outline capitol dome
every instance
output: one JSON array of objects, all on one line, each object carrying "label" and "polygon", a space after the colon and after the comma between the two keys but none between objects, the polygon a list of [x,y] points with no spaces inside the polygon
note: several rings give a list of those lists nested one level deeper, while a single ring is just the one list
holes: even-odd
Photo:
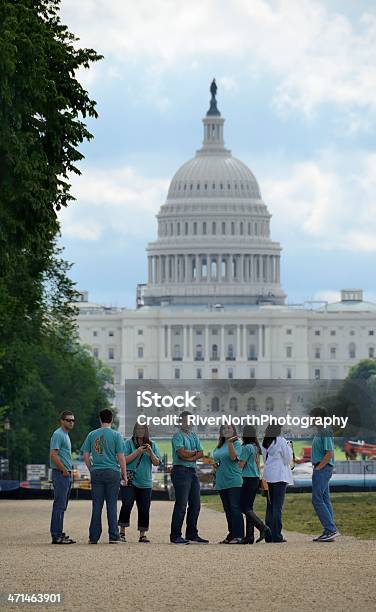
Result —
[{"label": "capitol dome", "polygon": [[270,214],[262,198],[257,180],[246,164],[231,155],[231,151],[225,148],[223,130],[225,120],[218,111],[216,96],[217,87],[214,80],[210,88],[211,94],[210,107],[203,120],[204,137],[202,146],[193,157],[179,168],[172,179],[165,202],[158,213],[158,239],[148,244],[148,281],[144,294],[145,305],[178,304],[257,304],[264,302],[275,304],[283,304],[286,297],[280,286],[280,245],[270,238]]},{"label": "capitol dome", "polygon": [[195,157],[182,165],[172,179],[168,193],[168,199],[199,197],[211,198],[218,197],[225,199],[229,197],[242,198],[249,198],[261,200],[261,193],[256,179],[251,171],[243,162],[232,156],[230,151],[206,153],[205,149],[198,151]]}]

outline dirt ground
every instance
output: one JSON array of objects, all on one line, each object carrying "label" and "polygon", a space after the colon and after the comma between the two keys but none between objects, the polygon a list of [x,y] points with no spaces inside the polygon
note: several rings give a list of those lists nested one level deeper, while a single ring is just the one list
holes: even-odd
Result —
[{"label": "dirt ground", "polygon": [[[168,543],[172,502],[153,502],[150,534],[151,544],[139,544],[135,527],[130,529],[127,544],[108,545],[107,528],[103,533],[101,542],[96,546],[87,545],[87,532],[90,515],[90,501],[71,501],[66,514],[65,530],[78,541],[76,545],[58,547],[50,545],[49,530],[51,502],[42,500],[24,501],[1,500],[0,505],[0,592],[61,593],[65,596],[63,605],[31,606],[38,610],[88,611],[92,612],[124,610],[158,612],[163,610],[218,611],[289,611],[293,610],[370,611],[375,609],[376,593],[375,569],[376,561],[376,542],[355,540],[349,537],[341,537],[335,543],[317,544],[309,536],[286,532],[287,544],[261,544],[250,546],[220,546],[215,544],[226,535],[225,516],[213,510],[202,508],[199,525],[201,535],[210,539],[213,544],[203,545],[173,546]],[[1,610],[10,610],[2,604]]]}]

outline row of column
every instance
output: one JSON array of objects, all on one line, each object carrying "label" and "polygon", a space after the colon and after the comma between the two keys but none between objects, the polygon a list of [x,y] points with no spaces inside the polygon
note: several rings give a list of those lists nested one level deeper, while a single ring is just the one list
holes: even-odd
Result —
[{"label": "row of column", "polygon": [[213,254],[191,254],[179,255],[154,255],[148,256],[148,284],[199,282],[203,281],[212,282],[257,282],[280,283],[280,255],[275,255]]},{"label": "row of column", "polygon": [[[165,325],[160,327],[160,345],[162,349],[161,357],[168,360],[195,360],[199,351],[202,355],[201,361],[223,361],[229,356],[228,349],[232,345],[231,355],[233,359],[247,359],[251,357],[255,359],[265,358],[266,336],[266,329],[264,325],[251,326],[255,333],[252,337],[248,334],[250,327],[245,325],[229,326],[211,326],[207,325],[197,326],[189,325],[177,326]],[[254,355],[249,355],[249,348],[252,344],[254,348]],[[231,336],[225,334],[230,328],[235,333]],[[213,359],[213,346],[217,346],[217,353]],[[209,332],[215,328],[218,333],[214,336]],[[197,335],[197,330],[201,330],[201,335]],[[179,329],[179,336],[174,335]],[[180,348],[176,352],[176,347]]]}]

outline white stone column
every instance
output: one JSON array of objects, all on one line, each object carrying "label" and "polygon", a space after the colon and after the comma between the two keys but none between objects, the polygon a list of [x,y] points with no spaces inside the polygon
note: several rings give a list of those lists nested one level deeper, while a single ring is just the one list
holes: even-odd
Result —
[{"label": "white stone column", "polygon": [[183,281],[186,282],[190,282],[189,271],[189,267],[188,269],[189,263],[189,259],[188,255],[184,255],[184,270]]},{"label": "white stone column", "polygon": [[151,284],[152,282],[152,260],[151,256],[148,256],[148,284]]},{"label": "white stone column", "polygon": [[201,254],[198,254],[196,257],[196,278],[198,282],[200,282],[202,278],[202,258]]},{"label": "white stone column", "polygon": [[240,255],[240,279],[239,277],[240,282],[244,282],[245,278],[244,271],[244,254]]},{"label": "white stone column", "polygon": [[165,356],[164,343],[164,326],[160,326],[159,329],[159,354],[159,358],[162,360],[164,360]]},{"label": "white stone column", "polygon": [[167,359],[171,359],[171,327],[169,324],[167,327]]},{"label": "white stone column", "polygon": [[236,359],[239,359],[240,355],[240,348],[241,338],[240,329],[240,325],[237,325],[236,328],[236,349],[235,353]]},{"label": "white stone column", "polygon": [[247,340],[246,332],[246,325],[243,325],[242,328],[242,356],[243,358],[246,357],[246,338]]},{"label": "white stone column", "polygon": [[193,359],[194,355],[193,341],[194,333],[194,327],[192,324],[188,329],[188,334],[189,350],[189,354],[192,359]]},{"label": "white stone column", "polygon": [[259,324],[257,328],[258,340],[258,359],[260,360],[262,356],[262,326],[260,325]]},{"label": "white stone column", "polygon": [[183,327],[183,358],[184,360],[187,356],[188,358],[188,327],[189,326],[185,325]]},{"label": "white stone column", "polygon": [[204,350],[204,360],[207,361],[209,360],[209,329],[208,325],[205,325],[205,330],[204,339],[205,337],[204,343],[205,341]]},{"label": "white stone column", "polygon": [[225,357],[225,328],[223,324],[220,328],[220,361],[224,361]]}]

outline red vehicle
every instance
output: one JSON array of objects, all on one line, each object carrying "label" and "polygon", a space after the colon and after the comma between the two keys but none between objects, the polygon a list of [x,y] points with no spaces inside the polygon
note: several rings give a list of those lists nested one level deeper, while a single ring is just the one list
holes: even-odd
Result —
[{"label": "red vehicle", "polygon": [[365,443],[364,441],[349,441],[351,440],[345,442],[343,448],[346,455],[346,459],[351,460],[356,460],[358,454],[362,455],[362,458],[372,459],[376,459],[376,444]]}]

